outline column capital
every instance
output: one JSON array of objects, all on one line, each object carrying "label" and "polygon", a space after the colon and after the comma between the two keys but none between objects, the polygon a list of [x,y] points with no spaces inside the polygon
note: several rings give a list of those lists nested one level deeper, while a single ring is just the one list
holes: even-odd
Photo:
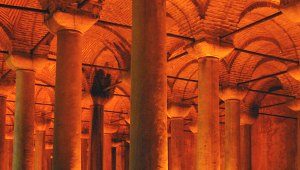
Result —
[{"label": "column capital", "polygon": [[118,147],[122,146],[123,143],[121,142],[112,142],[112,147]]},{"label": "column capital", "polygon": [[191,120],[191,122],[189,122],[188,127],[189,130],[194,134],[198,133],[198,112],[191,112],[191,117],[189,117]]},{"label": "column capital", "polygon": [[112,125],[105,123],[103,129],[104,127],[104,134],[112,134],[116,132],[117,132],[118,128],[117,126]]},{"label": "column capital", "polygon": [[296,2],[295,2],[281,8],[281,10],[289,20],[294,22],[296,23],[300,23],[300,2],[298,1]]},{"label": "column capital", "polygon": [[9,128],[11,129],[6,130],[5,137],[6,138],[4,139],[13,140],[14,136],[13,127]]},{"label": "column capital", "polygon": [[6,64],[12,69],[16,71],[17,70],[30,70],[35,71],[39,70],[43,68],[47,61],[47,59],[46,58],[34,57],[36,58],[25,57],[17,55],[11,55],[6,58]]},{"label": "column capital", "polygon": [[83,7],[79,7],[79,4],[77,0],[65,1],[67,0],[54,0],[45,2],[42,0],[40,0],[41,5],[45,7],[49,10],[49,14],[45,16],[45,23],[51,32],[55,34],[59,31],[62,30],[66,29],[79,31],[79,32],[83,33],[96,23],[99,18],[100,13],[101,9],[101,5],[97,2],[88,1]]},{"label": "column capital", "polygon": [[241,100],[245,97],[247,91],[243,88],[230,86],[224,86],[226,87],[221,87],[220,90],[220,94],[219,92],[220,96],[219,94],[220,97],[223,101],[232,99]]},{"label": "column capital", "polygon": [[89,139],[90,138],[89,127],[82,127],[81,135],[81,139]]},{"label": "column capital", "polygon": [[258,115],[259,107],[246,105],[243,102],[241,105],[240,123],[240,125],[253,125],[256,121],[258,117]]},{"label": "column capital", "polygon": [[167,112],[167,116],[170,118],[185,118],[189,114],[191,109],[191,105],[187,105],[174,103],[170,103],[169,105],[168,103]]},{"label": "column capital", "polygon": [[48,150],[52,150],[53,148],[53,143],[51,142],[45,142],[45,149]]},{"label": "column capital", "polygon": [[297,99],[292,100],[286,104],[287,107],[292,110],[298,112],[300,111],[300,99],[299,98],[295,98]]},{"label": "column capital", "polygon": [[212,42],[202,39],[197,41],[191,45],[187,46],[186,49],[188,52],[188,53],[192,55],[198,59],[204,57],[215,57],[219,59],[221,59],[225,57],[231,53],[234,49],[233,47],[228,45],[229,44],[222,44],[219,42]]},{"label": "column capital", "polygon": [[38,131],[46,131],[47,127],[49,127],[49,126],[51,122],[51,120],[46,118],[45,116],[41,115],[35,115],[35,129]]},{"label": "column capital", "polygon": [[299,81],[300,79],[300,69],[299,65],[295,65],[297,66],[290,67],[288,70],[289,75],[291,76],[295,79]]}]

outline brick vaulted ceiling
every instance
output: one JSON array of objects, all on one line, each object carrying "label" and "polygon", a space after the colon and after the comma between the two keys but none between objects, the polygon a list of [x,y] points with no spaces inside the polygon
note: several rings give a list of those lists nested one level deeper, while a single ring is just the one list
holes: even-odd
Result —
[{"label": "brick vaulted ceiling", "polygon": [[[237,29],[280,11],[280,7],[294,3],[297,0],[172,0],[167,0],[167,32],[198,39],[204,36],[217,37],[227,34]],[[107,69],[113,76],[114,81],[122,81],[117,87],[115,93],[130,96],[130,52],[132,40],[131,35],[131,30],[126,28],[102,24],[96,24],[84,35],[83,52],[83,63],[124,69],[129,71],[123,71]],[[226,37],[226,41],[232,42],[235,47],[261,53],[268,54],[294,60],[299,60],[300,51],[300,26],[288,20],[283,14],[272,19],[230,36]],[[0,8],[0,50],[4,51],[29,53],[48,33],[47,27],[43,23],[44,18],[43,14],[13,9]],[[220,68],[221,84],[233,84],[266,75],[284,71],[292,65],[288,62],[279,61],[250,54],[234,51],[228,56],[221,60]],[[197,60],[190,55],[186,55],[168,62],[168,75],[193,80],[189,81],[168,78],[168,102],[182,102],[188,104],[195,104],[198,100],[182,100],[196,95],[197,89],[197,72]],[[50,86],[55,86],[55,62],[50,61],[41,71],[37,72],[36,83],[49,86],[36,86],[36,102],[50,105],[36,105],[36,113],[44,113],[53,118],[54,89]],[[102,8],[100,16],[100,20],[128,25],[132,25],[132,11],[131,0],[103,0],[95,3],[101,3]],[[288,74],[282,74],[261,82],[250,83],[248,87],[267,91],[279,87],[275,92],[300,97],[299,83]],[[13,114],[15,94],[15,75],[5,64],[5,55],[0,54],[0,70],[1,78],[0,85],[9,91],[9,97],[8,112]],[[92,103],[88,93],[92,79],[94,68],[83,66],[84,77],[83,82],[83,110],[83,126],[88,126],[90,119],[89,108]],[[105,110],[119,112],[130,113],[130,97],[114,96],[106,106]],[[119,134],[128,133],[128,118],[127,114],[106,113],[106,123],[118,126]],[[191,42],[173,37],[168,37],[166,45],[169,59],[184,52],[184,47]],[[49,58],[56,58],[56,37],[51,35],[39,46],[39,52]],[[1,0],[1,4],[29,7],[39,9],[45,9],[38,0]],[[267,95],[248,92],[249,99],[245,100],[245,105],[250,105],[251,103],[268,104],[268,100],[263,100]],[[56,2],[62,3],[76,2],[81,0],[56,0]],[[13,124],[13,115],[7,118],[7,124]],[[274,95],[279,100],[287,100]],[[189,115],[194,118],[195,113]],[[48,133],[52,133],[51,127]],[[46,0],[41,3],[46,4]]]}]

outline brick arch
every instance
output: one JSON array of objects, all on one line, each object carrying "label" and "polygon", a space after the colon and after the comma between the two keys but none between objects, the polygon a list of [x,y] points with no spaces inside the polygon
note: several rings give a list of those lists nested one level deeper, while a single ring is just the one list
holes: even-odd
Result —
[{"label": "brick arch", "polygon": [[6,116],[7,119],[5,120],[9,120],[5,122],[8,123],[9,123],[13,125],[14,124],[14,120],[15,108],[15,104],[11,103],[12,102],[7,102],[6,104],[6,108],[7,112],[6,113],[10,112],[12,115],[8,116]]},{"label": "brick arch", "polygon": [[[299,46],[299,41],[298,41],[300,33],[297,25],[293,24],[292,24],[283,16],[278,16],[277,18],[272,20],[268,21],[268,23],[263,23],[254,27],[248,29],[243,31],[244,32],[239,33],[234,37],[235,45],[237,44],[241,44],[240,42],[244,43],[245,39],[248,41],[250,41],[246,39],[252,39],[252,37],[248,35],[253,35],[253,34],[257,36],[269,37],[274,39],[273,42],[274,44],[278,44],[278,47],[280,47],[282,53],[283,53],[282,57],[285,57],[293,59],[298,59],[299,57],[299,52],[297,49],[298,44]],[[251,17],[253,21],[255,17],[259,19],[263,17],[266,15],[261,14],[260,8],[259,11],[248,16]],[[269,9],[265,8],[263,10],[275,11],[273,9]],[[248,23],[248,22],[241,24],[244,25]],[[239,22],[242,23],[242,21]]]},{"label": "brick arch", "polygon": [[279,4],[274,3],[269,1],[257,1],[259,2],[254,2],[246,6],[244,10],[241,13],[239,18],[239,22],[242,18],[244,18],[246,14],[247,14],[255,9],[264,7],[268,7],[276,9],[279,9]]},{"label": "brick arch", "polygon": [[[244,41],[241,45],[235,46],[242,49],[246,49],[248,47],[252,45],[250,44],[260,41],[270,42],[270,43],[275,45],[277,49],[278,48],[282,53],[283,50],[279,42],[275,39],[271,37],[265,36],[257,36],[259,37],[254,37],[250,39],[245,42]],[[239,58],[238,56],[241,55],[241,52],[237,51],[236,51],[232,53],[231,54],[228,58],[230,58],[227,60],[229,60],[227,64],[228,64],[228,71],[230,72],[233,68],[234,63],[240,62],[239,61],[238,62]]]},{"label": "brick arch", "polygon": [[[131,56],[130,51],[131,45],[130,41],[132,37],[127,34],[128,32],[127,30],[119,31],[113,28],[107,26],[95,27],[95,26],[89,30],[86,35],[88,40],[90,40],[86,43],[87,48],[87,49],[94,48],[95,48],[95,46],[102,48],[106,48],[111,51],[114,55],[115,58],[118,63],[118,67],[127,68],[131,67],[130,66],[130,60]],[[87,53],[86,57],[91,61],[87,62],[92,62],[96,60],[96,59],[99,55],[91,53]],[[101,35],[105,34],[109,36],[104,37]],[[99,39],[96,38],[100,36],[100,37],[103,37]],[[89,38],[93,36],[92,40]]]},{"label": "brick arch", "polygon": [[180,68],[177,73],[176,76],[179,76],[185,69],[194,64],[198,64],[197,60],[195,59],[193,60],[192,60],[184,64],[183,67]]},{"label": "brick arch", "polygon": [[[50,88],[46,87],[39,87],[37,88],[36,86],[35,95],[35,101],[44,101],[41,103],[54,103],[55,100],[53,99],[55,98],[54,95],[54,90],[51,91]],[[35,107],[36,109],[34,110],[38,111],[42,110],[43,111],[52,112],[52,107],[39,105],[36,105]]]},{"label": "brick arch", "polygon": [[[183,24],[184,22],[187,26],[189,31],[188,34],[189,35],[194,35],[194,33],[191,25],[190,20],[186,13],[185,13],[183,9],[182,9],[174,2],[170,0],[167,0],[168,3],[180,13],[181,13],[182,17],[183,15],[184,20]],[[167,12],[171,15],[173,14],[171,12]],[[171,18],[175,19],[174,17]]]},{"label": "brick arch", "polygon": [[206,10],[207,10],[208,5],[211,0],[191,0],[194,5],[196,6],[198,13],[202,20],[203,18],[204,20]]},{"label": "brick arch", "polygon": [[0,21],[0,49],[2,50],[6,50],[11,51],[12,49],[12,42],[11,42],[13,39],[14,38],[12,34],[6,27],[2,26],[2,24]]},{"label": "brick arch", "polygon": [[[54,88],[42,87],[38,89],[40,90],[38,91],[45,90],[47,92],[50,100],[51,101],[48,101],[53,103],[55,100],[55,95]],[[36,77],[36,81],[41,83],[44,84],[49,84],[49,83],[43,80],[39,77]],[[39,93],[36,89],[36,93],[37,93],[35,97],[36,98],[38,97]]]},{"label": "brick arch", "polygon": [[[252,89],[260,90],[264,91],[268,91],[271,88],[275,86],[281,85],[281,83],[279,79],[277,78],[269,78],[262,80],[252,84],[250,87]],[[266,96],[267,95],[263,93],[259,93],[248,91],[244,99],[243,100],[245,104],[250,106],[251,107],[257,107],[261,106],[261,102],[263,101]]]},{"label": "brick arch", "polygon": [[[254,72],[253,71],[252,75],[258,75],[257,77],[260,75],[263,75],[276,73],[282,71],[286,71],[288,68],[288,66],[284,63],[277,61],[269,60],[263,60],[265,61],[260,61],[256,66]],[[278,80],[282,86],[286,94],[295,95],[299,95],[299,86],[297,80],[295,80],[287,73],[280,75],[272,78]],[[250,87],[251,86],[255,83],[250,83]]]},{"label": "brick arch", "polygon": [[[237,83],[237,82],[246,80],[251,79],[253,73],[257,67],[257,64],[261,61],[269,61],[270,59],[265,58],[253,57],[253,55],[245,54],[240,52],[236,52],[232,54],[230,64],[229,62],[230,68],[230,81],[233,83]],[[280,46],[279,47],[277,43],[274,43],[274,40],[270,39],[252,38],[254,39],[250,39],[251,43],[246,42],[240,47],[238,48],[247,49],[247,47],[250,47],[250,51],[265,51],[267,50],[268,52],[261,52],[264,53],[268,53],[271,50],[267,49],[262,48],[264,47],[258,46],[260,43],[265,44],[269,46],[273,50],[272,51],[281,49]],[[252,46],[253,43],[259,43],[256,47],[257,48],[252,48],[255,46]],[[248,68],[246,69],[243,68]]]}]

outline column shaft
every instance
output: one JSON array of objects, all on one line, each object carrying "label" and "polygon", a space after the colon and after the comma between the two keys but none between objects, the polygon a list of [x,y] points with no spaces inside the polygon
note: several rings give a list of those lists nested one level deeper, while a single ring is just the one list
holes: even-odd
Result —
[{"label": "column shaft", "polygon": [[5,142],[5,158],[6,156],[4,163],[5,165],[4,170],[11,170],[12,168],[13,160],[12,162],[13,158],[12,159],[13,155],[13,139],[6,139]]},{"label": "column shaft", "polygon": [[300,115],[298,112],[297,116],[298,120],[297,118],[297,147],[296,162],[296,166],[297,170],[300,170]]},{"label": "column shaft", "polygon": [[183,148],[184,143],[183,138],[184,140],[184,134],[183,130],[184,126],[184,123],[182,118],[172,118],[170,123],[171,129],[171,138],[169,152],[170,152],[169,157],[170,155],[169,161],[170,159],[169,168],[172,170],[181,170],[183,167],[183,152],[184,152]]},{"label": "column shaft", "polygon": [[251,170],[251,125],[241,125],[241,127],[240,132],[241,130],[240,137],[240,143],[241,149],[240,153],[241,163],[241,170]]},{"label": "column shaft", "polygon": [[116,147],[116,170],[124,170],[125,166],[125,162],[124,155],[125,150],[123,145],[120,145]]},{"label": "column shaft", "polygon": [[103,168],[103,150],[104,130],[104,106],[102,105],[95,105],[93,108],[92,128],[91,137],[91,156],[90,158],[91,162],[90,167],[91,165],[91,170],[106,170],[104,169]]},{"label": "column shaft", "polygon": [[153,0],[149,1],[141,0],[133,0],[133,43],[131,63],[131,109],[130,140],[131,144],[130,149],[130,169],[139,169],[148,170],[167,169],[168,165],[167,140],[167,81],[166,68],[167,64],[165,47],[166,35],[166,0]]},{"label": "column shaft", "polygon": [[81,152],[82,156],[81,157],[81,162],[82,166],[81,170],[88,170],[89,168],[88,169],[89,159],[89,151],[88,153],[89,147],[88,149],[89,145],[89,139],[81,139],[81,146],[82,144],[81,149],[82,149]]},{"label": "column shaft", "polygon": [[197,147],[197,151],[196,155],[197,159],[197,170],[220,170],[220,143],[219,120],[219,67],[218,69],[219,60],[218,58],[210,57],[204,57],[199,59],[199,67],[198,90],[198,128]]},{"label": "column shaft", "polygon": [[13,170],[33,170],[34,166],[34,110],[35,80],[35,72],[31,70],[22,70],[20,69],[16,71],[16,103],[15,112],[14,129],[14,133],[13,166]]},{"label": "column shaft", "polygon": [[52,170],[52,153],[53,153],[52,149],[46,149],[45,153],[46,151],[46,165],[45,168],[46,166],[45,170]]},{"label": "column shaft", "polygon": [[45,147],[45,131],[38,131],[37,129],[35,137],[35,170],[42,170],[44,169],[43,164],[44,166]]},{"label": "column shaft", "polygon": [[54,143],[53,166],[54,169],[67,169],[69,170],[81,168],[81,114],[82,78],[82,33],[75,30],[60,30],[57,34],[57,53],[56,72],[55,101],[55,110],[54,133]]},{"label": "column shaft", "polygon": [[[6,130],[5,132],[6,120],[5,122],[6,114],[6,97],[2,96],[0,96],[0,160],[1,160],[5,162],[5,161],[7,158],[5,154],[5,138]],[[1,164],[0,162],[0,169],[1,169],[5,170],[4,169],[5,164],[3,163]]]},{"label": "column shaft", "polygon": [[112,142],[112,138],[111,134],[104,134],[104,140],[103,157],[102,159],[103,163],[103,170],[112,170]]},{"label": "column shaft", "polygon": [[124,142],[124,149],[125,149],[124,153],[125,151],[124,156],[125,166],[124,170],[129,170],[130,155],[130,144],[128,142]]},{"label": "column shaft", "polygon": [[236,99],[229,99],[225,101],[225,153],[225,169],[228,170],[239,170],[240,168],[240,100]]}]

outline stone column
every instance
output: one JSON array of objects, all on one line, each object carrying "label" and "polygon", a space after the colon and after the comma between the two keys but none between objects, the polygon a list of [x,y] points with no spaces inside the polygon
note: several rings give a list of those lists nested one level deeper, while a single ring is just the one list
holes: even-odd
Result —
[{"label": "stone column", "polygon": [[184,148],[184,118],[189,114],[191,107],[186,105],[181,105],[173,103],[169,103],[168,106],[167,114],[170,119],[170,134],[169,149],[169,169],[176,170],[184,169],[183,168],[183,164],[184,162],[183,157],[184,157],[183,153],[185,149]]},{"label": "stone column", "polygon": [[137,0],[133,0],[133,28],[132,32],[133,36],[133,42],[131,64],[131,94],[131,113],[130,136],[130,140],[131,144],[130,149],[130,169],[142,169],[146,170],[167,169],[168,165],[167,130],[167,73],[166,71],[167,65],[165,44],[166,40],[166,0],[153,0],[149,1]]},{"label": "stone column", "polygon": [[31,170],[34,168],[34,123],[35,87],[35,70],[41,67],[42,59],[34,58],[32,59],[28,57],[15,55],[7,58],[6,62],[12,69],[16,71],[16,99],[14,127],[14,138],[13,161],[13,169],[16,170],[24,170],[22,169]]},{"label": "stone column", "polygon": [[69,7],[58,7],[59,9],[63,9],[64,12],[58,11],[50,11],[50,17],[45,19],[46,24],[51,32],[57,35],[57,51],[56,74],[55,97],[55,109],[54,132],[54,142],[53,165],[54,169],[81,169],[81,117],[82,77],[82,34],[86,31],[97,21],[98,17],[92,14],[87,14],[87,12],[76,11],[77,8],[73,9],[70,2]]},{"label": "stone column", "polygon": [[89,150],[90,140],[89,130],[90,129],[86,128],[82,130],[81,141],[81,166],[82,164],[81,170],[89,170],[90,152],[89,153],[90,148]]},{"label": "stone column", "polygon": [[45,131],[43,131],[37,130],[35,136],[35,168],[33,169],[38,170],[42,170],[43,168],[43,160],[45,159],[43,159],[45,152]]},{"label": "stone column", "polygon": [[241,166],[240,165],[241,161],[240,160],[240,123],[241,105],[241,101],[244,97],[245,95],[244,91],[238,88],[234,87],[224,87],[226,88],[222,88],[220,92],[220,96],[225,103],[225,144],[224,148],[225,152],[225,169],[228,170],[239,170]]},{"label": "stone column", "polygon": [[51,122],[45,118],[44,115],[36,115],[35,120],[35,152],[34,169],[37,170],[43,170],[45,169],[44,165],[45,149],[45,139],[47,124]]},{"label": "stone column", "polygon": [[90,162],[91,168],[91,170],[104,170],[102,166],[103,166],[103,149],[104,129],[104,106],[102,105],[94,105],[93,108],[92,130],[91,135],[91,154],[90,158],[91,164]]},{"label": "stone column", "polygon": [[216,170],[220,168],[220,144],[219,121],[219,73],[219,59],[213,56],[206,56],[198,59],[199,64],[198,83],[198,87],[199,91],[198,96],[198,136],[196,161],[197,165],[197,169]]},{"label": "stone column", "polygon": [[[254,124],[258,117],[258,109],[257,107],[249,106],[242,104],[241,106],[240,125],[240,160],[241,170],[251,170],[252,168],[252,162],[251,143],[251,129],[253,124]],[[247,99],[248,101],[250,99],[245,98],[243,103],[247,103]]]},{"label": "stone column", "polygon": [[244,124],[246,125],[240,125],[240,164],[241,170],[251,170],[251,125]]},{"label": "stone column", "polygon": [[125,147],[123,143],[123,142],[115,146],[116,150],[116,157],[115,159],[116,163],[115,168],[116,166],[116,170],[124,170],[125,168]]},{"label": "stone column", "polygon": [[105,132],[103,140],[104,138],[103,156],[102,160],[103,162],[103,170],[112,170],[112,134],[110,133],[106,133]]},{"label": "stone column", "polygon": [[[92,117],[91,140],[91,168],[92,170],[96,170],[103,169],[104,162],[102,162],[105,155],[103,155],[103,151],[104,143],[103,145],[104,135],[104,119],[105,121],[104,112],[104,106],[111,98],[114,92],[114,88],[111,87],[111,76],[108,72],[107,75],[104,70],[98,69],[100,70],[96,70],[94,74],[93,81],[91,89],[91,94],[93,101],[94,106],[92,106],[93,110]],[[110,90],[105,90],[108,89]]]},{"label": "stone column", "polygon": [[228,47],[221,46],[218,44],[206,41],[199,41],[194,44],[192,48],[188,49],[189,54],[194,55],[198,60],[199,65],[198,78],[198,132],[197,143],[196,164],[197,170],[216,170],[220,169],[220,143],[219,120],[219,59],[224,57],[228,55],[233,49]]},{"label": "stone column", "polygon": [[171,136],[169,146],[169,169],[175,170],[179,169],[177,170],[183,169],[183,163],[184,141],[184,118],[189,114],[191,107],[191,106],[177,104],[173,103],[169,103],[168,106],[168,116],[170,119],[170,132]]},{"label": "stone column", "polygon": [[183,166],[183,162],[182,164],[183,158],[184,147],[183,149],[184,141],[183,142],[184,137],[184,122],[183,118],[172,118],[170,121],[170,127],[171,135],[169,149],[169,157],[170,155],[169,162],[169,168],[172,170],[181,170]]},{"label": "stone column", "polygon": [[129,170],[130,155],[130,141],[126,141],[125,143],[124,141],[124,149],[125,149],[124,153],[125,151],[124,156],[125,162],[125,166],[124,170]]},{"label": "stone column", "polygon": [[295,166],[297,170],[299,170],[300,168],[300,112],[299,114],[300,110],[300,99],[294,99],[294,100],[288,103],[287,106],[288,107],[292,110],[297,112],[298,113],[297,116],[297,140],[296,138],[297,142],[297,150]]},{"label": "stone column", "polygon": [[33,70],[19,69],[16,72],[16,105],[15,109],[14,132],[14,138],[13,161],[13,170],[21,170],[25,169],[32,170],[34,162],[34,105],[35,99],[34,101],[35,89],[35,73]]},{"label": "stone column", "polygon": [[45,170],[52,170],[52,166],[53,150],[53,144],[49,142],[48,141],[45,145],[45,153],[46,151],[45,160]]},{"label": "stone column", "polygon": [[57,44],[57,61],[56,72],[55,101],[55,109],[54,132],[54,142],[53,165],[54,169],[81,169],[81,114],[82,78],[81,55],[82,51],[81,47],[82,43],[82,33],[76,30],[69,30],[65,29],[59,31],[57,34],[58,43]]},{"label": "stone column", "polygon": [[[5,154],[5,138],[6,130],[5,131],[6,124],[6,120],[5,122],[6,116],[6,97],[4,96],[0,96],[0,160],[5,161],[7,158]],[[0,169],[6,169],[4,168],[5,164],[4,163],[0,163]]]},{"label": "stone column", "polygon": [[5,158],[7,159],[4,159],[3,164],[5,165],[4,170],[10,170],[12,169],[13,151],[13,127],[11,126],[6,128],[7,130],[5,136]]}]

